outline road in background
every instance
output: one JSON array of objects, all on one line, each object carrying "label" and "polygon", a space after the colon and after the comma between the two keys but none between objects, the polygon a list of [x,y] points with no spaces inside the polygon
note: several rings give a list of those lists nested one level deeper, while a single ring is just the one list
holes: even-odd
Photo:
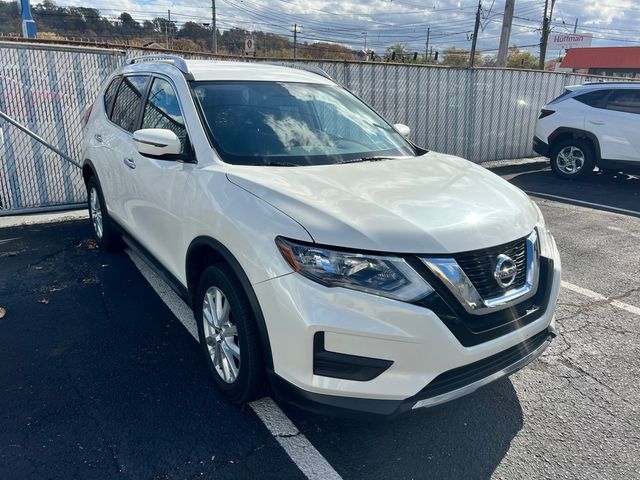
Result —
[{"label": "road in background", "polygon": [[[178,321],[125,253],[107,254],[97,250],[87,221],[0,228],[0,307],[7,309],[0,328],[0,478],[197,478],[305,478],[296,465],[251,408],[240,409],[227,404],[212,386],[191,334]],[[640,308],[640,254],[640,218],[537,198],[563,255],[563,281],[603,296],[594,298],[564,287],[557,312],[559,335],[541,359],[516,374],[451,403],[407,415],[392,421],[364,422],[315,416],[292,408],[283,408],[295,427],[343,478],[637,478],[640,474],[640,385],[640,317],[614,302]],[[516,184],[526,184],[581,201],[600,188],[597,202],[637,208],[638,181],[628,177],[557,183],[550,172],[539,166],[500,172]]]}]

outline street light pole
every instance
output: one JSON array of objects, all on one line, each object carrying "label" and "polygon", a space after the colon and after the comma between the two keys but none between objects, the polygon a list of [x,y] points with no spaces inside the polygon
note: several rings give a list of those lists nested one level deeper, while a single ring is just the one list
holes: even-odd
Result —
[{"label": "street light pole", "polygon": [[216,15],[216,5],[215,0],[212,0],[212,49],[214,54],[218,54],[217,39]]},{"label": "street light pole", "polygon": [[297,25],[299,24],[295,24],[291,26],[291,30],[293,33],[293,58],[296,59],[297,57],[297,34],[300,30],[302,26]]}]

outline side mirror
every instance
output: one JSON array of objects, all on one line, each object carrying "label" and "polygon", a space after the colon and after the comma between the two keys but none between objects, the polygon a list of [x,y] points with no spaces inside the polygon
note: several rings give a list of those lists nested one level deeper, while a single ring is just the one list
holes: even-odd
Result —
[{"label": "side mirror", "polygon": [[133,139],[138,152],[143,155],[160,158],[180,155],[182,151],[182,145],[180,139],[173,131],[166,129],[141,129],[133,132]]},{"label": "side mirror", "polygon": [[408,139],[409,136],[411,132],[411,129],[407,125],[399,123],[393,125],[397,132],[401,134],[404,137]]}]

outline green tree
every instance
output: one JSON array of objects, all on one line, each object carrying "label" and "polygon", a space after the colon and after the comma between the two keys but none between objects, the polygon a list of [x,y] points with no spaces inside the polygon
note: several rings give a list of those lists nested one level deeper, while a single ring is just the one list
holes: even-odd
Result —
[{"label": "green tree", "polygon": [[[469,63],[470,55],[470,51],[468,50],[453,48],[449,48],[443,51],[443,58],[441,64],[446,66],[457,67],[468,67]],[[482,58],[480,52],[475,52],[474,66],[482,66]]]},{"label": "green tree", "polygon": [[509,68],[534,69],[538,68],[539,61],[539,57],[535,56],[535,55],[528,51],[521,51],[516,47],[509,47],[507,58],[507,62],[506,66]]},{"label": "green tree", "polygon": [[387,60],[391,60],[395,52],[395,60],[393,61],[400,62],[406,58],[407,60],[411,57],[411,52],[406,47],[406,46],[400,43],[397,43],[387,47],[385,56]]}]

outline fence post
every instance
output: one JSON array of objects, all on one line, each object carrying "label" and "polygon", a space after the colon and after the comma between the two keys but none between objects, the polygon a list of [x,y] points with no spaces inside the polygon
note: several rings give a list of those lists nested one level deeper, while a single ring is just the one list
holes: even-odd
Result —
[{"label": "fence post", "polygon": [[468,160],[475,162],[473,155],[475,135],[474,121],[475,111],[475,104],[476,100],[475,95],[475,69],[471,67],[468,71],[467,83],[468,81],[466,100],[466,137],[464,157]]}]

